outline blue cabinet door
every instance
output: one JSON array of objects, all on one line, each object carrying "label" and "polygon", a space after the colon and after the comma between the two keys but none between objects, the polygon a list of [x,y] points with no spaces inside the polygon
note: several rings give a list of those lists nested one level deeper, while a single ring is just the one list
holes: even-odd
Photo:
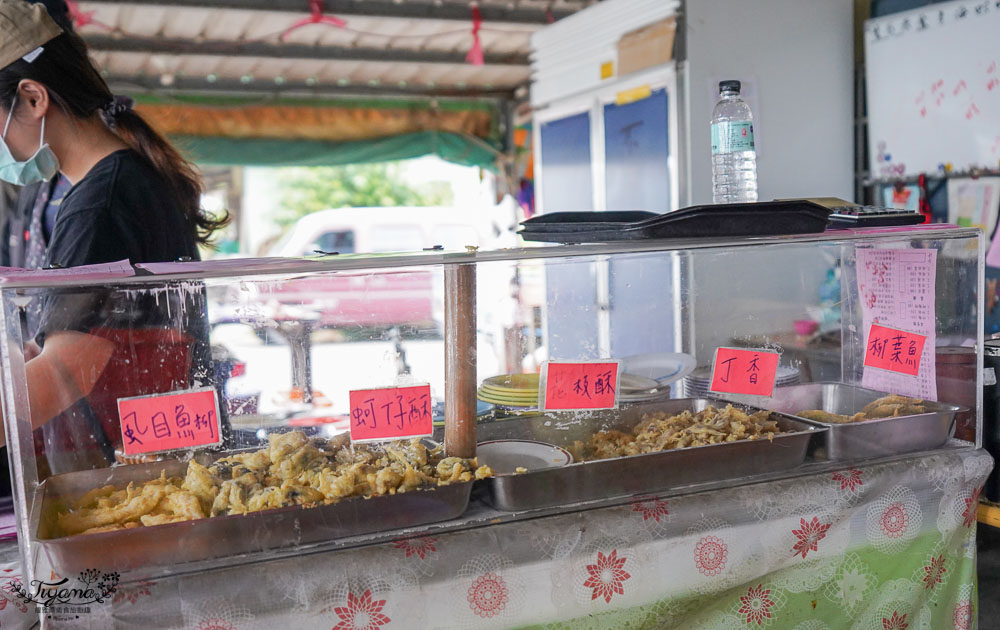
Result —
[{"label": "blue cabinet door", "polygon": [[656,90],[648,97],[625,105],[609,104],[604,107],[604,132],[606,163],[606,210],[644,210],[662,213],[670,209],[670,192],[668,117],[668,98],[665,90]]},{"label": "blue cabinet door", "polygon": [[[606,209],[611,210],[644,210],[662,213],[670,210],[669,136],[668,131],[668,95],[663,89],[652,92],[649,97],[623,105],[609,104],[604,107],[604,131],[606,163]],[[675,352],[673,293],[673,262],[663,255],[654,257],[618,257],[610,262],[609,279],[610,347],[612,355],[618,357],[649,352]]]},{"label": "blue cabinet door", "polygon": [[[549,261],[546,265],[546,304],[548,327],[548,352],[552,359],[597,358],[598,327],[595,278],[593,265],[581,263]],[[583,113],[541,124],[540,131],[542,207],[546,213],[562,211],[593,211],[590,114]]]},{"label": "blue cabinet door", "polygon": [[586,112],[541,124],[540,131],[540,140],[542,183],[542,207],[546,213],[561,211],[593,211],[593,183],[591,169],[591,149],[590,114]]}]

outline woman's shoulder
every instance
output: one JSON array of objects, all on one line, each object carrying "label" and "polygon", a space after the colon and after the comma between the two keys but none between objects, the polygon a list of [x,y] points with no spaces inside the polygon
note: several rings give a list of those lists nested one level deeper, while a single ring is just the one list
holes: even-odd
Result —
[{"label": "woman's shoulder", "polygon": [[152,202],[169,199],[164,181],[148,163],[137,153],[131,149],[123,149],[114,152],[100,160],[69,192],[65,198],[62,211],[89,210],[115,211],[123,206],[128,207],[141,198],[147,206]]}]

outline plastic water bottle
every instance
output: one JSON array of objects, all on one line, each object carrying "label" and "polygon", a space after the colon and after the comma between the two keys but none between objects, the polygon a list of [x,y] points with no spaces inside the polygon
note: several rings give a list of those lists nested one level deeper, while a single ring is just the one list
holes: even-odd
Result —
[{"label": "plastic water bottle", "polygon": [[757,201],[757,176],[752,114],[748,105],[740,98],[741,82],[733,79],[720,82],[720,99],[714,108],[711,123],[713,182],[713,203],[732,203],[753,202]]}]

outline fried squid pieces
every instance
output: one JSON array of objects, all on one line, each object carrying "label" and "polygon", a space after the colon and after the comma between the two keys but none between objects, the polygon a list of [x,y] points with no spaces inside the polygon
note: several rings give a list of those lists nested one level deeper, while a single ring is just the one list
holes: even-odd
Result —
[{"label": "fried squid pieces", "polygon": [[776,422],[770,419],[770,411],[760,411],[749,414],[729,404],[723,410],[710,406],[696,414],[688,410],[674,416],[664,412],[643,413],[642,420],[630,434],[615,430],[601,431],[593,435],[587,443],[576,441],[572,450],[577,462],[635,455],[688,447],[743,440],[770,439],[781,432]]}]

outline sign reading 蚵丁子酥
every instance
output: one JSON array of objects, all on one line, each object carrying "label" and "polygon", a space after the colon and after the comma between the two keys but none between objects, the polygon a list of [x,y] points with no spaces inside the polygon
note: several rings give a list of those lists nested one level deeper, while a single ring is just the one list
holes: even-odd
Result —
[{"label": "sign reading \u86b5\u4e01\u5b50\u9165", "polygon": [[433,433],[433,423],[432,406],[429,383],[413,386],[380,388],[351,391],[349,395],[350,405],[350,436],[352,441],[373,441],[428,436]]}]

